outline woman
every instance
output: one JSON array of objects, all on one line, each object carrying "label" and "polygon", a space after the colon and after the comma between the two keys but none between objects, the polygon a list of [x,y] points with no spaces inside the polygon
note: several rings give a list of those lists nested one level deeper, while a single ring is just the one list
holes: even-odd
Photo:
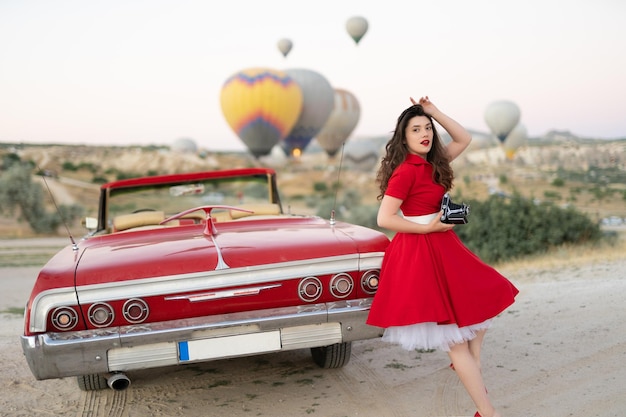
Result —
[{"label": "woman", "polygon": [[[374,298],[367,324],[385,328],[383,341],[399,344],[406,349],[439,349],[447,351],[452,362],[450,366],[457,374],[478,409],[474,417],[500,417],[488,398],[481,373],[480,352],[483,339],[492,319],[513,303],[518,290],[509,281],[467,249],[452,230],[455,225],[442,223],[441,201],[444,193],[451,189],[454,177],[450,162],[460,155],[471,142],[471,136],[462,126],[442,112],[425,96],[417,103],[411,98],[412,105],[399,116],[393,136],[388,143],[377,177],[380,187],[380,205],[377,220],[379,226],[396,232],[386,252],[382,265],[379,289]],[[446,146],[442,142],[433,123],[433,118],[452,136],[452,142]]]}]

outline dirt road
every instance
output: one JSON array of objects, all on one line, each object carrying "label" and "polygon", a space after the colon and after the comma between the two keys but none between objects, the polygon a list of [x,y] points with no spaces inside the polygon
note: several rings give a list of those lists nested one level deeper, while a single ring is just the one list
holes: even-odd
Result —
[{"label": "dirt road", "polygon": [[[0,416],[71,416],[88,417],[183,416],[267,416],[380,417],[473,416],[475,410],[453,371],[448,368],[448,357],[442,352],[425,353],[407,352],[376,340],[353,343],[351,362],[340,370],[321,370],[313,364],[308,351],[303,350],[131,373],[131,387],[124,391],[80,392],[73,377],[60,380],[36,381],[26,365],[19,342],[23,318],[20,313],[39,267],[0,268],[0,358]],[[483,369],[490,395],[504,417],[623,416],[626,411],[626,373],[622,365],[626,357],[626,311],[623,304],[626,293],[626,259],[573,267],[526,272],[503,271],[522,290],[516,303],[496,320],[485,341]]]}]

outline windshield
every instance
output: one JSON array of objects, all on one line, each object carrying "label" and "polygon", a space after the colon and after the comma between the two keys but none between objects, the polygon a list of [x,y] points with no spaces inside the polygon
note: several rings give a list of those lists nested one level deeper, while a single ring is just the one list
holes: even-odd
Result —
[{"label": "windshield", "polygon": [[[221,205],[238,206],[244,204],[272,203],[271,186],[266,176],[249,176],[248,177],[226,178],[213,178],[202,181],[196,180],[188,183],[162,184],[146,185],[139,187],[111,189],[108,198],[108,218],[111,219],[115,216],[142,211],[163,211],[167,216],[175,214],[194,207],[210,205]],[[220,212],[216,208],[215,212]]]}]

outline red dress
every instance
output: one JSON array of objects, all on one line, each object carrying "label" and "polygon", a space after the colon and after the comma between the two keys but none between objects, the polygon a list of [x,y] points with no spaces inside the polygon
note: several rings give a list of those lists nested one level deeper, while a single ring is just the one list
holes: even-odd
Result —
[{"label": "red dress", "polygon": [[[465,246],[454,232],[450,231],[425,234],[397,233],[389,244],[382,263],[379,287],[372,304],[367,323],[371,325],[385,328],[430,323],[428,330],[422,329],[420,337],[432,338],[432,333],[450,327],[456,329],[475,326],[474,330],[488,327],[489,321],[512,304],[518,291],[516,287],[493,268],[482,261]],[[404,216],[420,216],[439,212],[441,200],[445,191],[443,187],[432,180],[432,166],[423,158],[410,154],[404,163],[397,168],[391,177],[385,194],[402,200],[401,209]],[[461,336],[452,336],[447,344],[456,343],[473,338],[473,331]],[[404,347],[416,348],[447,347],[420,341]],[[389,341],[401,343],[394,339]]]}]

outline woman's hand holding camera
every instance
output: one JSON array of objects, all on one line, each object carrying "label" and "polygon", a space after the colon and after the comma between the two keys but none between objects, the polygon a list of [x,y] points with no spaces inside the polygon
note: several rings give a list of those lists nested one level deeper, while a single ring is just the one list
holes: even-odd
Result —
[{"label": "woman's hand holding camera", "polygon": [[430,234],[431,233],[448,231],[454,228],[455,224],[444,223],[440,221],[443,215],[443,210],[441,210],[430,222],[428,225]]}]

